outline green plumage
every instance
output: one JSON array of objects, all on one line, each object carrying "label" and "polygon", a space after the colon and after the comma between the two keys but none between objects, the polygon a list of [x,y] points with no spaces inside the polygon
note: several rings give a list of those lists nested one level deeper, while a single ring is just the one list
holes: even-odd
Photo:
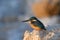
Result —
[{"label": "green plumage", "polygon": [[38,20],[34,22],[32,22],[33,25],[45,30],[46,30],[43,24],[41,24],[43,23]]},{"label": "green plumage", "polygon": [[45,30],[46,30],[45,27],[41,21],[40,21],[35,17],[31,17],[30,20],[37,20],[35,21],[31,21],[31,22],[33,25]]},{"label": "green plumage", "polygon": [[[44,30],[46,30],[45,27],[41,21],[39,21],[36,17],[32,17],[28,20],[26,20],[22,22],[26,22],[30,21],[31,23],[32,24],[36,27],[38,27]],[[33,21],[34,20],[36,21]]]}]

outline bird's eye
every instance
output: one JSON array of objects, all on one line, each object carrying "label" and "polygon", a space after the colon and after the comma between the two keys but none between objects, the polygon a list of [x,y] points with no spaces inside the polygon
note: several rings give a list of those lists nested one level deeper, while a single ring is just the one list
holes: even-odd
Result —
[{"label": "bird's eye", "polygon": [[35,21],[37,20],[33,20],[31,21]]}]

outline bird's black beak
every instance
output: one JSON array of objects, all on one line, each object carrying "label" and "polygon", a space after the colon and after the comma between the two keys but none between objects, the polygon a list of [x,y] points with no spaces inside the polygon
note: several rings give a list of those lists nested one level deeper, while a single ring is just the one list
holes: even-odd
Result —
[{"label": "bird's black beak", "polygon": [[26,21],[21,21],[23,22],[27,22],[31,20],[24,20]]}]

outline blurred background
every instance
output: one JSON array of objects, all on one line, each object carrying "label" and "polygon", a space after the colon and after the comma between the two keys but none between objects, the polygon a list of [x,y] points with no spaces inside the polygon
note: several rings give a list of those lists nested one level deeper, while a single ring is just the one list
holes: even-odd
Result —
[{"label": "blurred background", "polygon": [[29,30],[31,31],[34,30],[30,27],[29,26],[31,25],[24,23],[20,22],[27,19],[28,19],[33,16],[35,16],[40,20],[42,21],[45,26],[51,25],[60,24],[60,0],[0,0],[0,40],[22,40],[23,39],[23,35],[25,31],[25,30]]}]

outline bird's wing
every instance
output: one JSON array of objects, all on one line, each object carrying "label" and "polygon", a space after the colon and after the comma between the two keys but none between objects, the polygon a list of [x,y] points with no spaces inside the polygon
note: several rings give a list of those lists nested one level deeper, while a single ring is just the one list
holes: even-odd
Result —
[{"label": "bird's wing", "polygon": [[38,21],[37,23],[37,21],[33,23],[35,25],[33,26],[38,26],[40,28],[45,29],[44,24],[43,26],[42,22]]}]

